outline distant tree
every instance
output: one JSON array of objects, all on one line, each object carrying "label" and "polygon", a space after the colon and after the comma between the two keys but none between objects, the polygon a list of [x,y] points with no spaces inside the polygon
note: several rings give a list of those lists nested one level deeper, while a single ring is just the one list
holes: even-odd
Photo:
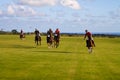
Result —
[{"label": "distant tree", "polygon": [[19,32],[15,29],[14,29],[11,31],[13,34],[17,34]]}]

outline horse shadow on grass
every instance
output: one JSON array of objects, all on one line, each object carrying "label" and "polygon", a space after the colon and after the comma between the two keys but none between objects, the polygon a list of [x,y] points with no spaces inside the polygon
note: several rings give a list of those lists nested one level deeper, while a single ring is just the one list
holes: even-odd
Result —
[{"label": "horse shadow on grass", "polygon": [[86,54],[86,53],[81,51],[77,52],[72,51],[74,52],[70,51],[64,51],[60,50],[62,51],[52,50],[41,50],[37,51],[31,51],[35,53],[40,53],[53,54]]},{"label": "horse shadow on grass", "polygon": [[42,51],[44,50],[41,51],[34,51],[32,52],[39,53],[49,53],[47,54],[52,53],[64,53],[62,54],[68,53],[68,54],[73,52],[63,51],[57,51],[53,50],[51,51],[47,50],[49,51],[46,50]]},{"label": "horse shadow on grass", "polygon": [[26,49],[35,48],[31,46],[18,45],[9,44],[7,45],[2,45],[0,48],[11,48],[22,49],[22,48]]},{"label": "horse shadow on grass", "polygon": [[[52,50],[39,50],[37,49],[36,51],[32,51],[32,52],[37,53],[74,53],[69,51],[64,51]],[[31,46],[21,45],[11,45],[7,46],[10,48],[23,49],[30,49],[37,48],[35,46]],[[40,49],[41,49],[41,48],[40,47]]]},{"label": "horse shadow on grass", "polygon": [[21,49],[19,48],[23,49],[27,49],[36,48],[32,46],[19,45],[11,45],[12,48],[16,48]]}]

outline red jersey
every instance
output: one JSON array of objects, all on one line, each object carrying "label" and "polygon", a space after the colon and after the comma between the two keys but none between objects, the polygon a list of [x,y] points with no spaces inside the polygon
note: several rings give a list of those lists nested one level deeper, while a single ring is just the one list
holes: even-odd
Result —
[{"label": "red jersey", "polygon": [[89,36],[89,37],[93,35],[89,32],[88,31],[85,35],[85,36]]},{"label": "red jersey", "polygon": [[59,37],[60,37],[60,32],[57,28],[54,34],[54,36]]},{"label": "red jersey", "polygon": [[58,30],[56,30],[55,33],[58,34],[61,32]]},{"label": "red jersey", "polygon": [[89,32],[88,31],[85,35],[85,39],[87,37],[88,40],[91,40],[92,38],[92,34]]}]

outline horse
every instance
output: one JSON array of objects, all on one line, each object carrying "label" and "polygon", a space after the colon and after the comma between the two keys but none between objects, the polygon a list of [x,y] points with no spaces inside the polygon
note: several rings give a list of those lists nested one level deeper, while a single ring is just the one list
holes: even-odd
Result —
[{"label": "horse", "polygon": [[48,48],[52,48],[53,46],[53,42],[54,40],[52,36],[51,38],[48,34],[47,38],[47,42]]},{"label": "horse", "polygon": [[20,34],[20,38],[21,40],[26,37],[25,36],[24,34]]},{"label": "horse", "polygon": [[86,48],[87,46],[90,53],[92,52],[92,48],[96,46],[95,45],[94,40],[86,40],[86,45],[87,43]]},{"label": "horse", "polygon": [[59,37],[58,36],[54,36],[54,47],[56,47],[56,49],[59,45]]},{"label": "horse", "polygon": [[41,38],[38,34],[36,37],[35,35],[35,42],[38,46],[40,44],[41,46]]}]

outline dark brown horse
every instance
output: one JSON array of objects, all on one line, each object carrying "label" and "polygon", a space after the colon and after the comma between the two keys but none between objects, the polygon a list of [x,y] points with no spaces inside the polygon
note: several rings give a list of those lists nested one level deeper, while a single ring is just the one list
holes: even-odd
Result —
[{"label": "dark brown horse", "polygon": [[49,36],[51,37],[47,36],[47,42],[48,48],[52,48],[53,46],[53,40],[54,42],[53,37]]},{"label": "dark brown horse", "polygon": [[57,28],[54,34],[54,47],[56,47],[56,49],[59,45],[60,33],[59,29]]},{"label": "dark brown horse", "polygon": [[47,42],[48,48],[52,48],[53,46],[53,40],[54,42],[53,36],[53,32],[50,28],[47,32]]},{"label": "dark brown horse", "polygon": [[20,34],[20,39],[23,40],[21,39],[25,38],[25,34]]},{"label": "dark brown horse", "polygon": [[41,46],[41,36],[39,30],[35,29],[35,42],[38,46],[40,44]]},{"label": "dark brown horse", "polygon": [[20,34],[20,39],[23,40],[21,39],[25,38],[25,33],[24,35],[22,28]]},{"label": "dark brown horse", "polygon": [[38,46],[40,44],[41,46],[41,37],[38,35],[39,36],[35,36],[35,42]]},{"label": "dark brown horse", "polygon": [[86,40],[86,47],[88,47],[89,53],[91,53],[93,48],[94,46],[95,48],[95,45],[94,40]]},{"label": "dark brown horse", "polygon": [[59,45],[59,37],[58,36],[54,36],[54,47],[56,47],[56,49]]}]

